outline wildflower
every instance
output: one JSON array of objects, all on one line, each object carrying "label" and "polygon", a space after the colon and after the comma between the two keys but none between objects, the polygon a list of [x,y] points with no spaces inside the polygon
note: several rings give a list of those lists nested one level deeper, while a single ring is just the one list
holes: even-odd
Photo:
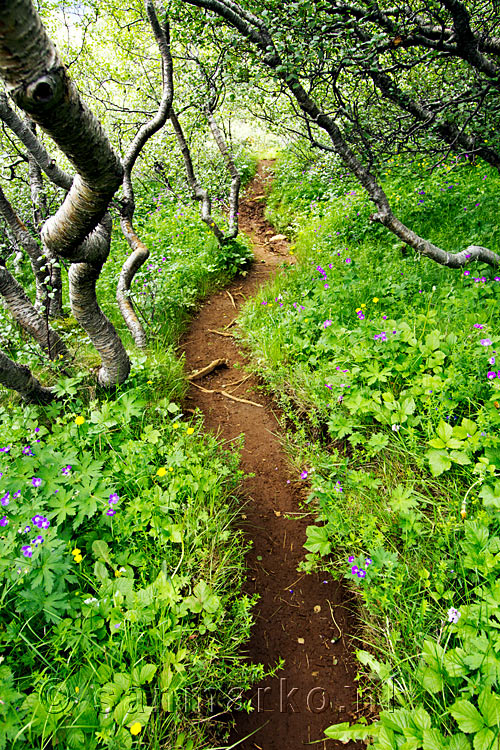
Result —
[{"label": "wildflower", "polygon": [[370,558],[366,558],[365,561],[365,565],[367,565],[372,564],[372,559]]},{"label": "wildflower", "polygon": [[26,557],[32,558],[33,551],[30,545],[26,545],[21,548],[21,550],[22,554]]},{"label": "wildflower", "polygon": [[391,431],[398,432],[400,429],[400,425],[396,424],[393,424],[391,428],[393,430]]},{"label": "wildflower", "polygon": [[351,262],[351,258],[346,258],[345,261],[345,263],[350,264]]},{"label": "wildflower", "polygon": [[473,327],[477,329],[483,329],[484,327],[484,325],[475,323]]},{"label": "wildflower", "polygon": [[83,558],[82,555],[78,554],[76,555],[74,555],[74,562],[78,564],[81,562],[82,562]]},{"label": "wildflower", "polygon": [[43,518],[41,523],[39,526],[39,528],[45,529],[49,528],[50,524],[50,522],[47,518]]},{"label": "wildflower", "polygon": [[0,526],[4,527],[7,526],[9,522],[8,518],[4,515],[0,520]]},{"label": "wildflower", "polygon": [[378,303],[379,299],[380,298],[374,297],[372,301],[374,303]]},{"label": "wildflower", "polygon": [[147,382],[148,385],[152,384],[153,381],[149,380]]},{"label": "wildflower", "polygon": [[30,531],[31,527],[28,525],[23,529],[23,533],[28,533]]},{"label": "wildflower", "polygon": [[194,428],[192,427],[188,427],[186,432],[187,432],[188,435],[190,435],[194,433]]},{"label": "wildflower", "polygon": [[88,605],[95,603],[98,603],[98,599],[95,598],[95,597],[91,597],[84,600],[84,603]]},{"label": "wildflower", "polygon": [[489,364],[494,365],[496,360],[494,356],[493,356],[488,360]]},{"label": "wildflower", "polygon": [[323,326],[325,329],[331,325],[333,321],[328,319],[324,321]]},{"label": "wildflower", "polygon": [[355,558],[352,554],[350,557],[349,555],[348,561],[349,563],[353,563]]},{"label": "wildflower", "polygon": [[3,506],[7,506],[9,503],[10,492],[7,492],[0,500],[1,505]]},{"label": "wildflower", "polygon": [[141,732],[142,726],[139,722],[135,721],[130,727],[130,731],[132,735],[137,735]]},{"label": "wildflower", "polygon": [[487,376],[488,379],[494,379],[496,376],[496,372],[494,371],[488,371]]},{"label": "wildflower", "polygon": [[71,554],[75,555],[79,555],[81,552],[82,551],[78,548],[76,548],[72,550]]},{"label": "wildflower", "polygon": [[37,477],[33,477],[31,481],[32,481],[32,483],[33,487],[38,488],[42,483],[42,479]]},{"label": "wildflower", "polygon": [[63,475],[67,476],[71,473],[72,467],[71,465],[68,465],[62,469],[61,472]]},{"label": "wildflower", "polygon": [[353,575],[357,575],[359,568],[355,565],[351,567],[351,574]]},{"label": "wildflower", "polygon": [[167,473],[167,469],[164,467],[160,467],[157,471],[157,476],[162,477]]},{"label": "wildflower", "polygon": [[117,512],[110,507],[106,512],[106,515],[111,516],[115,515],[116,513]]},{"label": "wildflower", "polygon": [[115,577],[120,577],[122,574],[126,572],[126,568],[122,567],[116,570],[115,571]]},{"label": "wildflower", "polygon": [[173,427],[173,429],[178,429],[180,426],[181,425],[177,422],[176,422],[172,425]]},{"label": "wildflower", "polygon": [[21,491],[19,490],[13,493],[13,499],[16,499],[20,497],[21,493]]},{"label": "wildflower", "polygon": [[117,493],[113,493],[109,495],[109,504],[114,504],[118,502],[119,501],[119,497]]},{"label": "wildflower", "polygon": [[308,475],[308,474],[307,470],[303,470],[300,475],[302,479],[306,479]]},{"label": "wildflower", "polygon": [[456,624],[461,616],[461,613],[455,608],[451,607],[448,611],[448,620],[450,623],[454,623]]},{"label": "wildflower", "polygon": [[75,417],[75,424],[78,426],[84,425],[85,419],[83,416],[79,415]]},{"label": "wildflower", "polygon": [[41,543],[45,540],[44,539],[41,535],[37,535],[32,541],[32,544],[36,545],[34,546],[36,547]]},{"label": "wildflower", "polygon": [[22,449],[22,453],[25,455],[32,456],[33,454],[30,446],[26,446]]},{"label": "wildflower", "polygon": [[487,339],[481,339],[479,343],[483,346],[489,346],[493,343],[492,342],[490,339],[486,338]]},{"label": "wildflower", "polygon": [[358,577],[361,578],[365,578],[366,576],[366,571],[363,569],[359,569],[357,573]]},{"label": "wildflower", "polygon": [[338,492],[343,492],[343,489],[339,482],[337,481],[335,485],[335,490]]}]

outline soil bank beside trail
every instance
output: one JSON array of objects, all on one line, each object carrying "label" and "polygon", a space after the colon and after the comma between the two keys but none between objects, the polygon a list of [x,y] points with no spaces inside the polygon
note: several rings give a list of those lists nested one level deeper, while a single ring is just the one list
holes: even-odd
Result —
[{"label": "soil bank beside trail", "polygon": [[[284,261],[291,262],[286,240],[269,241],[276,233],[264,218],[263,198],[270,172],[270,162],[261,162],[256,176],[248,189],[240,207],[241,230],[251,237],[256,260],[247,276],[240,278],[205,302],[181,342],[180,350],[185,352],[187,372],[200,369],[216,358],[225,358],[230,364],[195,382],[206,390],[191,385],[186,404],[188,408],[199,407],[204,415],[206,428],[228,442],[243,434],[242,469],[253,476],[245,478],[241,492],[242,504],[241,527],[254,544],[247,558],[248,576],[243,589],[249,594],[259,593],[260,598],[254,611],[255,623],[247,649],[249,659],[271,668],[281,657],[286,664],[275,677],[266,679],[252,690],[253,713],[241,711],[233,714],[236,724],[231,736],[230,747],[251,735],[237,746],[245,750],[300,750],[310,742],[322,739],[324,729],[334,723],[354,720],[359,714],[355,681],[356,666],[351,636],[355,627],[353,603],[345,589],[329,577],[298,573],[297,568],[305,553],[306,527],[314,522],[314,516],[305,517],[300,502],[304,490],[286,458],[279,441],[280,429],[271,399],[257,390],[258,379],[252,375],[238,385],[233,385],[247,375],[243,368],[249,359],[237,346],[233,338],[212,331],[232,332],[233,328],[226,328],[237,316],[237,308],[274,274]],[[328,750],[362,748],[363,744],[325,741],[315,745]],[[257,403],[261,407],[229,399],[219,391]]]}]

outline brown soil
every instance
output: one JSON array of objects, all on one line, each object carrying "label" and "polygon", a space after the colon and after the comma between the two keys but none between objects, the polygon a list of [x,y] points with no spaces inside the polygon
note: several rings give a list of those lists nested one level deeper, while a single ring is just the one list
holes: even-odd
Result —
[{"label": "brown soil", "polygon": [[[181,343],[181,350],[185,352],[187,372],[200,369],[215,358],[226,358],[230,367],[220,368],[196,382],[206,390],[230,392],[236,396],[260,404],[263,408],[231,400],[220,393],[203,391],[192,384],[186,407],[199,407],[204,414],[206,427],[228,442],[243,434],[242,468],[249,476],[243,481],[241,526],[254,544],[247,558],[248,576],[243,589],[249,594],[257,593],[261,596],[254,610],[255,623],[248,646],[248,658],[272,668],[282,657],[286,664],[275,677],[266,679],[251,692],[253,712],[238,711],[233,714],[235,725],[229,744],[247,750],[300,750],[308,743],[322,738],[324,729],[334,723],[353,720],[360,715],[354,678],[356,670],[352,639],[355,626],[352,599],[344,588],[329,577],[298,573],[297,568],[305,553],[306,527],[315,521],[300,508],[306,489],[282,450],[275,404],[258,389],[259,381],[253,374],[242,385],[230,386],[247,375],[243,368],[249,359],[237,346],[233,338],[212,333],[209,329],[222,331],[234,320],[242,303],[273,275],[284,261],[293,263],[285,240],[268,242],[276,232],[264,218],[263,195],[270,176],[270,162],[261,162],[256,178],[249,187],[240,208],[241,230],[251,237],[256,260],[247,276],[234,281],[227,289],[214,295],[204,304]],[[325,741],[315,746],[331,750],[338,748],[361,748],[362,744]]]}]

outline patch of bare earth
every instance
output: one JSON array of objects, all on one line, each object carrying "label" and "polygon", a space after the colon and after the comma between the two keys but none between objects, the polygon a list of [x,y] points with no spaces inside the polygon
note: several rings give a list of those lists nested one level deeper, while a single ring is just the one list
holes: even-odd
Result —
[{"label": "patch of bare earth", "polygon": [[[300,507],[304,492],[303,485],[292,471],[280,444],[280,429],[272,400],[257,389],[259,380],[243,370],[248,358],[231,337],[232,324],[242,303],[273,275],[284,261],[292,262],[285,240],[269,241],[276,233],[264,218],[264,192],[270,176],[270,162],[262,162],[255,178],[247,190],[240,208],[241,228],[252,240],[256,260],[247,276],[238,280],[206,301],[181,342],[180,350],[185,352],[187,372],[198,370],[217,358],[225,359],[230,363],[193,382],[188,393],[186,408],[199,407],[204,414],[206,427],[228,442],[243,434],[242,467],[246,474],[255,474],[244,479],[241,491],[242,508],[240,523],[253,545],[247,559],[248,576],[243,589],[249,594],[259,593],[260,598],[254,611],[255,623],[247,649],[249,659],[271,668],[281,658],[286,662],[283,669],[254,688],[250,696],[254,710],[249,715],[244,711],[232,712],[235,725],[229,744],[247,750],[299,750],[312,741],[322,740],[324,729],[334,723],[354,720],[361,712],[354,680],[356,669],[352,639],[355,628],[354,605],[349,593],[337,582],[328,577],[298,573],[297,568],[305,553],[306,527],[315,521]],[[317,748],[362,748],[362,744],[325,741],[316,744]],[[225,393],[242,400],[233,400]]]}]

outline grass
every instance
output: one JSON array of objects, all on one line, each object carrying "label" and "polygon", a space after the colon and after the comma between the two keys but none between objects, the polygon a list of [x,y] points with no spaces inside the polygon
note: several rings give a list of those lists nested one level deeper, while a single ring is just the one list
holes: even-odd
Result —
[{"label": "grass", "polygon": [[[312,488],[309,500],[317,510],[317,523],[309,528],[303,570],[325,568],[357,590],[368,638],[358,654],[365,673],[385,683],[374,697],[382,709],[380,721],[371,727],[333,727],[328,735],[337,740],[373,736],[377,747],[410,747],[469,748],[497,749],[499,735],[497,629],[500,595],[496,581],[500,566],[500,482],[499,390],[496,370],[500,279],[492,268],[476,264],[456,273],[417,256],[381,227],[370,223],[371,205],[347,173],[331,158],[315,158],[302,149],[298,157],[290,150],[282,156],[268,204],[268,217],[292,238],[298,265],[287,268],[245,308],[240,321],[257,367],[297,428],[293,437],[298,468]],[[385,187],[404,221],[437,244],[455,252],[475,242],[500,251],[495,202],[499,176],[486,165],[455,161],[433,170],[425,159],[412,163],[395,160],[379,168]]]}]

